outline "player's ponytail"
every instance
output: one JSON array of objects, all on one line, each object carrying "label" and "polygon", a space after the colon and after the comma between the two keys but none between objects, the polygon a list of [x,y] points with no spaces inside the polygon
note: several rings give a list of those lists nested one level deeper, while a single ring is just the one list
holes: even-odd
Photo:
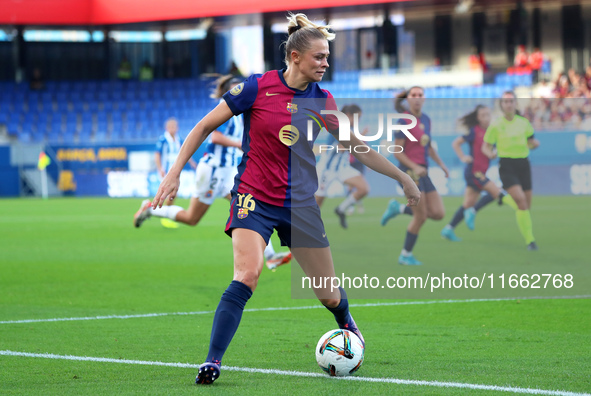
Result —
[{"label": "player's ponytail", "polygon": [[404,113],[409,111],[404,105],[403,103],[406,99],[408,95],[408,91],[405,90],[395,96],[394,104],[395,110],[399,113]]},{"label": "player's ponytail", "polygon": [[288,21],[288,31],[289,37],[284,43],[286,51],[285,60],[287,66],[291,60],[291,52],[295,50],[301,53],[305,52],[309,47],[310,42],[317,39],[324,39],[331,41],[335,38],[335,34],[329,31],[330,25],[319,25],[310,21],[305,14],[299,13],[297,14],[289,13],[287,17]]},{"label": "player's ponytail", "polygon": [[216,85],[210,97],[215,99],[219,99],[230,89],[233,84],[237,84],[241,82],[241,79],[231,74],[225,75],[218,78],[215,82]]},{"label": "player's ponytail", "polygon": [[423,87],[419,86],[413,86],[407,90],[403,91],[397,95],[395,97],[395,110],[400,113],[403,113],[411,111],[408,108],[403,105],[404,100],[406,100],[411,91],[416,88],[421,90],[424,91]]},{"label": "player's ponytail", "polygon": [[486,108],[486,106],[481,104],[480,104],[476,106],[474,110],[467,114],[462,117],[458,120],[459,124],[463,125],[464,126],[469,130],[478,125],[479,124],[478,117],[478,113],[480,109]]}]

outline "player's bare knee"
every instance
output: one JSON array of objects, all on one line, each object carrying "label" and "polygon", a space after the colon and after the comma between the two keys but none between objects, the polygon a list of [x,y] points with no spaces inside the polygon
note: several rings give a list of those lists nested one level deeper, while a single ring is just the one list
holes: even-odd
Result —
[{"label": "player's bare knee", "polygon": [[250,287],[253,292],[256,288],[260,274],[260,271],[240,271],[235,273],[234,280],[238,281]]},{"label": "player's bare knee", "polygon": [[369,186],[365,185],[363,185],[359,190],[359,195],[362,197],[364,197],[368,195],[370,191],[370,190]]},{"label": "player's bare knee", "polygon": [[331,308],[335,308],[339,305],[340,301],[340,299],[333,298],[331,299],[319,299],[322,304],[327,307]]},{"label": "player's bare knee", "polygon": [[201,218],[195,217],[191,217],[188,222],[188,225],[192,226],[196,226],[199,223],[200,219]]},{"label": "player's bare knee", "polygon": [[416,224],[421,225],[428,219],[428,214],[426,213],[420,212],[416,212],[413,217],[414,217],[413,219]]},{"label": "player's bare knee", "polygon": [[445,215],[445,212],[443,211],[436,211],[431,213],[430,212],[429,217],[430,219],[438,221],[443,219]]}]

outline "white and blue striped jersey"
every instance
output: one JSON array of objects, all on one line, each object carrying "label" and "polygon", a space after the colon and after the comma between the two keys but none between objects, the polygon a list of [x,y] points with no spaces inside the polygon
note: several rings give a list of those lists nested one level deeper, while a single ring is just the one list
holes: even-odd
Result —
[{"label": "white and blue striped jersey", "polygon": [[156,151],[160,152],[161,158],[161,163],[164,170],[168,172],[174,163],[178,155],[183,142],[183,141],[177,133],[175,140],[172,136],[167,130],[163,135],[161,135],[156,145]]},{"label": "white and blue striped jersey", "polygon": [[325,152],[325,153],[319,162],[319,168],[321,172],[333,172],[337,173],[349,167],[350,167],[350,152],[342,148],[338,149],[338,142],[332,135],[327,144],[328,144],[334,147],[334,149]]},{"label": "white and blue striped jersey", "polygon": [[[242,157],[242,151],[238,148],[234,147],[230,147],[212,143],[210,135],[207,142],[205,156],[199,161],[214,167],[237,167]],[[243,134],[244,130],[243,115],[241,114],[237,116],[234,116],[219,128],[217,130],[229,138],[236,141],[242,141]]]}]

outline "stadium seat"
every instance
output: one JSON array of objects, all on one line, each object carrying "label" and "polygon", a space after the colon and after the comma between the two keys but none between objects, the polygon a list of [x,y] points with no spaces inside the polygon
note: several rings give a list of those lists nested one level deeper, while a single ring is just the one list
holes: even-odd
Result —
[{"label": "stadium seat", "polygon": [[28,132],[22,132],[17,135],[19,142],[24,143],[30,143],[33,141],[32,136],[32,134]]},{"label": "stadium seat", "polygon": [[93,139],[95,143],[104,143],[108,142],[108,137],[106,129],[104,130],[97,130],[97,131],[94,136],[94,139]]}]

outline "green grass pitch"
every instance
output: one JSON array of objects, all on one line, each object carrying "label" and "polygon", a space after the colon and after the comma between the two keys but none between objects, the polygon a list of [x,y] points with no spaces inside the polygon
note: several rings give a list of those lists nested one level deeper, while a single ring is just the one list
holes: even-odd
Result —
[{"label": "green grass pitch", "polygon": [[[229,211],[227,201],[217,201],[199,226],[165,230],[155,218],[134,230],[131,221],[141,199],[63,199],[0,199],[0,351],[175,363],[201,364],[207,353],[214,308],[232,276],[231,240],[222,231]],[[194,386],[195,368],[54,359],[0,354],[0,394],[172,394],[407,394],[411,395],[504,394],[494,386],[580,393],[591,392],[591,303],[590,299],[512,299],[497,301],[442,302],[350,308],[367,341],[365,363],[354,377],[417,380],[417,384],[340,380],[269,373],[222,370],[222,377],[211,387]],[[440,239],[439,232],[461,202],[460,198],[445,198],[446,218],[442,221],[426,223],[414,253],[429,268],[446,261],[458,262],[461,269],[498,269],[533,273],[537,267],[557,273],[579,270],[575,283],[591,296],[591,280],[582,268],[589,267],[589,197],[535,197],[532,215],[540,252],[526,252],[511,210],[491,205],[478,215],[476,231],[470,232],[461,224],[456,231],[465,240],[456,245]],[[321,374],[314,357],[314,348],[320,336],[335,326],[333,316],[323,308],[245,312],[239,330],[224,358],[224,365],[241,368],[269,369]],[[371,246],[387,198],[371,198],[365,201],[366,214],[351,215],[347,232],[340,230],[332,211],[338,200],[328,200],[322,210],[329,238],[349,238],[359,246]],[[291,271],[288,265],[271,272],[265,268],[247,309],[320,306],[315,300],[290,298]],[[399,268],[396,262],[409,218],[398,218],[379,230],[394,245],[390,265]],[[21,320],[151,314],[169,313],[163,316],[110,319],[8,323]],[[355,299],[351,304],[394,303],[401,301]],[[348,252],[334,250],[335,261]],[[470,389],[475,384],[490,386],[484,389]],[[186,206],[188,201],[179,199],[178,204]],[[506,263],[517,260],[513,268]]]}]

